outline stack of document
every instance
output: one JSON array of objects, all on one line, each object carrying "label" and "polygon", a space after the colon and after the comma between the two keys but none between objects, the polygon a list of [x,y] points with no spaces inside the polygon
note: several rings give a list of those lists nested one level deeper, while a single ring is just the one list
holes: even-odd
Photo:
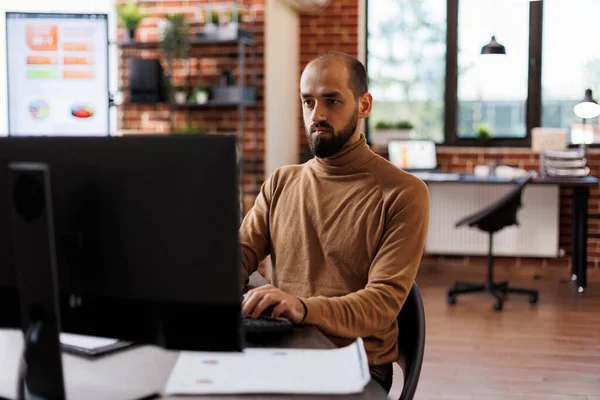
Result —
[{"label": "stack of document", "polygon": [[274,394],[346,394],[361,393],[370,380],[367,358],[361,338],[345,348],[322,350],[304,349],[249,348],[239,353],[193,352],[182,352],[170,376],[165,389],[166,395],[207,394]]},{"label": "stack of document", "polygon": [[587,166],[587,160],[584,149],[580,148],[579,149],[568,151],[542,151],[540,155],[540,169],[543,175],[554,177],[584,177],[588,175],[591,169]]}]

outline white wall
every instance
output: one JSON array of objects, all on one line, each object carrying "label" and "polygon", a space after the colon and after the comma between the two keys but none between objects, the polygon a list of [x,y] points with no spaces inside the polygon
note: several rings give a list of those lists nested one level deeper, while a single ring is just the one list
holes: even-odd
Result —
[{"label": "white wall", "polygon": [[298,126],[300,101],[299,100],[299,16],[297,12],[280,0],[266,0],[265,17],[265,164],[265,177],[270,176],[275,169],[282,166],[297,163],[299,149]]},{"label": "white wall", "polygon": [[[366,30],[366,0],[358,0],[358,55],[357,59],[362,62],[366,69],[366,41],[367,37]],[[361,124],[361,130],[364,134],[366,131],[366,120],[363,120]]]},{"label": "white wall", "polygon": [[358,0],[358,54],[358,60],[365,64],[366,48],[366,0]]},{"label": "white wall", "polygon": [[[109,41],[116,41],[116,28],[117,24],[116,15],[114,7],[115,3],[114,0],[2,0],[0,3],[0,39],[0,136],[6,136],[8,131],[8,118],[7,95],[6,82],[7,84],[6,67],[6,27],[5,14],[7,11],[12,12],[58,12],[81,13],[106,13],[109,17]],[[116,46],[109,46],[109,91],[116,91],[118,79],[118,55]],[[116,113],[116,109],[112,108],[111,113],[110,127],[112,133],[116,132],[117,117]]]}]

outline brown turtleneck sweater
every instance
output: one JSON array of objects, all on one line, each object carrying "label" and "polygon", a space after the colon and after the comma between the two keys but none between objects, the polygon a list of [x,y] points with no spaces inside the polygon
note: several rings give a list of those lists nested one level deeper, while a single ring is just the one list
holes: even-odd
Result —
[{"label": "brown turtleneck sweater", "polygon": [[397,341],[398,329],[396,318],[416,277],[426,239],[429,214],[429,193],[424,183],[372,152],[362,135],[358,142],[346,146],[331,158],[315,158],[302,165],[293,165],[280,168],[264,183],[253,207],[244,219],[240,231],[243,283],[256,270],[260,261],[270,254],[276,278],[275,286],[300,298],[306,304],[307,312],[303,323],[315,325],[338,346],[348,345],[358,337],[363,338],[370,366],[394,362],[398,357]]}]

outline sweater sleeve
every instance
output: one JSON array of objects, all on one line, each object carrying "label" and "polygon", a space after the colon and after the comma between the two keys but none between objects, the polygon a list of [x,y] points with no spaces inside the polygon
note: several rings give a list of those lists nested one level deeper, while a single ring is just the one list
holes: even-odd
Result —
[{"label": "sweater sleeve", "polygon": [[239,232],[239,237],[241,249],[241,266],[242,282],[244,285],[248,283],[249,277],[253,272],[257,270],[259,263],[269,254],[270,244],[270,231],[269,218],[272,193],[273,175],[269,179],[264,182],[253,206],[246,215],[242,222]]},{"label": "sweater sleeve", "polygon": [[317,297],[301,298],[307,310],[303,323],[315,325],[326,334],[346,338],[367,337],[386,329],[392,325],[403,305],[415,279],[424,248],[429,220],[429,193],[427,187],[419,180],[415,185],[404,189],[390,207],[385,229],[370,268],[366,287],[356,292],[337,297]]}]

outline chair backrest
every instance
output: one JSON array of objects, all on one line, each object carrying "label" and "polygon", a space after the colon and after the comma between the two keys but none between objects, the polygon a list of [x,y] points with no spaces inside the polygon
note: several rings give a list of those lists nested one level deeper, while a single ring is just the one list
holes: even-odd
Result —
[{"label": "chair backrest", "polygon": [[397,318],[399,334],[398,339],[399,353],[400,357],[398,363],[403,370],[404,378],[404,383],[401,395],[399,400],[412,400],[415,394],[420,376],[421,369],[423,361],[425,344],[425,316],[422,298],[416,282],[415,282]]},{"label": "chair backrest", "polygon": [[496,232],[507,226],[514,225],[518,225],[517,216],[517,212],[522,205],[522,193],[526,185],[532,180],[536,173],[530,170],[524,177],[519,180],[517,185],[509,192],[502,197],[478,212],[463,219],[456,223],[456,227],[464,225],[475,227],[487,232]]}]

